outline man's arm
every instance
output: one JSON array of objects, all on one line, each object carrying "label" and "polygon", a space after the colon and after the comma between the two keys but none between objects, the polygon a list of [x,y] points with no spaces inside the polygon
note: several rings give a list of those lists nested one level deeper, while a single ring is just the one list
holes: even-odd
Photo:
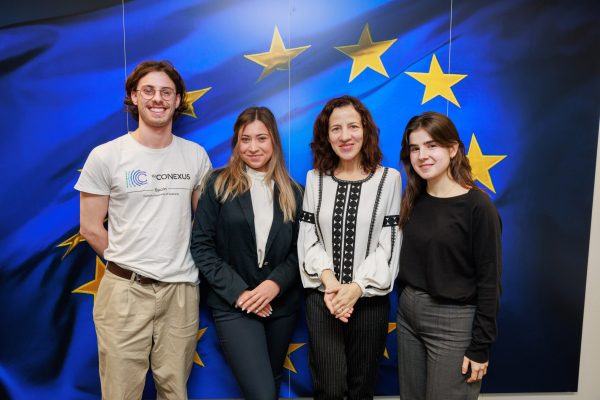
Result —
[{"label": "man's arm", "polygon": [[108,233],[104,225],[104,220],[107,214],[109,199],[109,195],[96,195],[84,192],[80,192],[80,233],[95,251],[99,255],[103,258],[104,252],[108,246]]},{"label": "man's arm", "polygon": [[192,201],[191,199],[192,205],[192,215],[195,215],[197,206],[198,205],[198,201],[200,197],[200,191],[196,189],[192,191]]}]

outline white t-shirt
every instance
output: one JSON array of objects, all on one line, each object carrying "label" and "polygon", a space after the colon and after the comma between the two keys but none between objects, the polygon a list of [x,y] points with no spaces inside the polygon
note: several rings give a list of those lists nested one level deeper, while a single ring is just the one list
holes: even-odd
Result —
[{"label": "white t-shirt", "polygon": [[139,274],[165,282],[198,282],[198,272],[190,253],[191,222],[192,218],[191,200],[192,194],[211,165],[206,151],[199,144],[174,136],[168,148],[154,149],[141,145],[129,133],[97,147],[90,153],[75,187],[78,191],[109,196],[108,217],[108,247],[103,254],[104,258]]}]

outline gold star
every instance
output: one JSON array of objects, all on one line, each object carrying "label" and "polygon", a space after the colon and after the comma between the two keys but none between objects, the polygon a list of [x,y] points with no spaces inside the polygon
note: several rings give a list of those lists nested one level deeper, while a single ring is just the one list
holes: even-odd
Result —
[{"label": "gold star", "polygon": [[83,285],[72,291],[72,293],[80,293],[89,294],[93,295],[95,302],[95,297],[98,291],[99,285],[105,273],[106,267],[100,258],[96,255],[95,276],[94,280],[88,282]]},{"label": "gold star", "polygon": [[474,133],[473,133],[467,156],[471,166],[473,180],[477,180],[494,193],[496,193],[489,171],[491,168],[508,156],[504,155],[483,155],[480,147]]},{"label": "gold star", "polygon": [[306,343],[291,343],[288,348],[288,351],[285,358],[283,367],[291,371],[292,372],[297,373],[297,371],[294,366],[291,360],[290,355],[292,353],[302,347]]},{"label": "gold star", "polygon": [[187,109],[181,113],[190,116],[197,119],[197,116],[194,109],[193,104],[195,102],[210,90],[213,88],[211,87],[200,89],[201,90],[190,91],[186,92]]},{"label": "gold star", "polygon": [[[202,367],[205,367],[205,365],[199,355],[198,351],[196,351],[194,357],[194,363]],[[198,343],[206,331],[207,329],[207,327],[200,329],[197,334],[196,340]]]},{"label": "gold star", "polygon": [[468,75],[456,74],[444,74],[437,59],[434,53],[431,62],[429,72],[425,73],[409,72],[405,73],[409,75],[425,86],[425,90],[421,105],[436,97],[441,96],[459,107],[460,106],[451,88],[454,85],[463,79]]},{"label": "gold star", "polygon": [[[388,334],[396,330],[397,324],[398,323],[388,323]],[[384,350],[384,357],[388,359],[389,359],[389,354],[387,348],[387,346]]]},{"label": "gold star", "polygon": [[77,233],[70,237],[64,241],[57,245],[57,247],[64,247],[68,246],[68,248],[65,253],[61,258],[61,260],[65,260],[64,259],[79,243],[84,242],[86,241],[84,237],[78,232]]},{"label": "gold star", "polygon": [[292,60],[305,50],[312,46],[309,45],[295,48],[286,49],[277,27],[276,25],[275,28],[270,48],[268,52],[246,55],[244,57],[264,67],[263,71],[257,81],[258,82],[266,77],[276,70],[289,70],[291,61]]},{"label": "gold star", "polygon": [[349,82],[350,82],[367,68],[369,68],[389,78],[381,59],[381,57],[397,39],[375,42],[372,41],[371,35],[368,24],[366,24],[361,34],[358,44],[354,45],[340,46],[335,48],[353,59]]}]

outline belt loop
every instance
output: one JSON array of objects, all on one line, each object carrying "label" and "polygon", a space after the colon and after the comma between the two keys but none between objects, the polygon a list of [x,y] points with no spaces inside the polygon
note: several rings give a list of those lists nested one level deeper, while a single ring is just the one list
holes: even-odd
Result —
[{"label": "belt loop", "polygon": [[137,275],[135,272],[132,272],[130,279],[130,285],[133,285],[136,279]]}]

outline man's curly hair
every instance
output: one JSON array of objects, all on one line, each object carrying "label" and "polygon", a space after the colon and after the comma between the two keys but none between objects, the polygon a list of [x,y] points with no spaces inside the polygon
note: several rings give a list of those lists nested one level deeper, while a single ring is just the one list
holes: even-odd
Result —
[{"label": "man's curly hair", "polygon": [[132,102],[131,93],[138,89],[137,86],[140,80],[149,73],[154,72],[165,72],[175,84],[176,93],[181,99],[179,107],[174,112],[173,120],[175,120],[180,114],[188,109],[186,94],[185,84],[180,74],[175,69],[169,61],[163,60],[161,61],[147,61],[140,63],[128,77],[125,84],[126,94],[124,102],[127,111],[131,113],[135,120],[139,120],[138,106]]}]

